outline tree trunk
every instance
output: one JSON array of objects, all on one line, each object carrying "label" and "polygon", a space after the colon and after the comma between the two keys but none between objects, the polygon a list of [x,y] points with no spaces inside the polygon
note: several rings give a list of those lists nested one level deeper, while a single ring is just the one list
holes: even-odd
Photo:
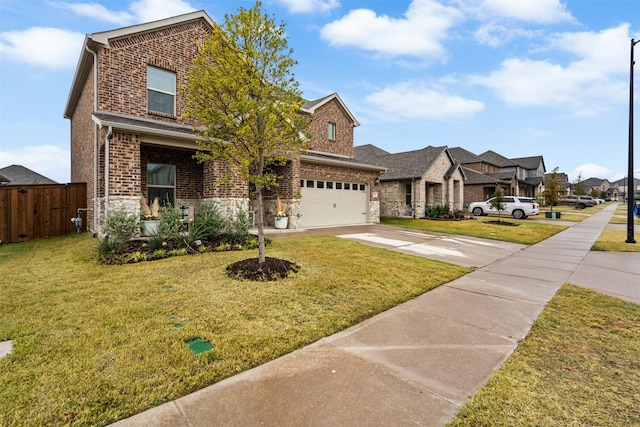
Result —
[{"label": "tree trunk", "polygon": [[261,186],[257,192],[257,210],[256,215],[258,231],[259,264],[264,264],[266,260],[265,251],[264,226],[264,218],[263,211],[264,213],[263,202],[263,191]]}]

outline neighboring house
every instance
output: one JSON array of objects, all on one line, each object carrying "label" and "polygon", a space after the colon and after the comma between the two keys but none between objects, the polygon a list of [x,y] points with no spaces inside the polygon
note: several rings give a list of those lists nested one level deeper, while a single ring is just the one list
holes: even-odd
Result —
[{"label": "neighboring house", "polygon": [[480,201],[484,201],[494,196],[495,192],[499,189],[506,195],[512,195],[512,188],[515,188],[517,182],[515,176],[515,172],[500,172],[500,167],[492,163],[461,147],[455,147],[449,149],[456,162],[461,164],[467,178],[464,183],[464,206],[466,207],[470,203]]},{"label": "neighboring house", "polygon": [[1,168],[0,169],[0,184],[5,185],[23,185],[46,184],[57,184],[57,182],[23,166],[19,165],[13,165]]},{"label": "neighboring house", "polygon": [[595,178],[593,177],[576,184],[582,184],[586,192],[586,194],[591,195],[597,198],[603,198],[603,196],[611,200],[618,200],[618,191],[616,186],[612,186],[611,182],[606,179]]},{"label": "neighboring house", "polygon": [[[612,198],[612,200],[624,201],[627,199],[628,189],[628,178],[626,177],[612,183],[612,185],[617,191],[618,197],[615,199]],[[634,183],[633,187],[634,199],[636,200],[640,199],[640,179],[634,177],[633,181]]]},{"label": "neighboring house", "polygon": [[471,203],[479,201],[485,201],[494,196],[497,190],[501,190],[504,194],[508,195],[511,187],[511,181],[509,180],[505,181],[494,176],[478,172],[474,169],[470,169],[463,165],[463,170],[466,177],[464,184],[464,206],[466,207]]},{"label": "neighboring house", "polygon": [[490,150],[478,156],[487,162],[499,166],[501,173],[508,173],[513,172],[515,175],[515,187],[511,187],[511,195],[530,197],[535,197],[544,191],[544,175],[546,170],[542,156],[537,156],[509,159]]},{"label": "neighboring house", "polygon": [[[241,210],[251,210],[248,185],[222,161],[199,163],[192,158],[198,148],[193,129],[199,122],[184,117],[185,100],[179,89],[187,83],[188,71],[198,51],[198,43],[213,31],[213,22],[204,10],[143,24],[86,35],[64,113],[71,125],[71,181],[87,183],[89,215],[89,228],[99,232],[101,218],[112,211],[119,210],[138,215],[140,211],[140,197],[166,199],[175,206],[189,207],[191,217],[200,200],[216,201],[224,214],[231,216]],[[318,100],[307,102],[300,113],[311,115],[310,140],[307,144],[308,153],[294,157],[287,165],[276,169],[282,178],[277,189],[266,196],[265,212],[275,212],[275,199],[278,195],[291,206],[290,228],[379,222],[379,204],[374,184],[382,169],[353,159],[353,128],[359,124],[336,93]],[[265,214],[265,222],[273,224],[273,218]],[[231,175],[230,181],[220,182],[225,175]]]},{"label": "neighboring house", "polygon": [[387,169],[380,177],[380,216],[395,217],[424,217],[428,206],[448,204],[452,210],[463,209],[463,192],[465,175],[460,165],[454,159],[446,146],[438,147],[429,146],[420,150],[391,154],[375,146],[369,144],[362,146],[355,147],[355,158],[369,164],[382,166]]}]

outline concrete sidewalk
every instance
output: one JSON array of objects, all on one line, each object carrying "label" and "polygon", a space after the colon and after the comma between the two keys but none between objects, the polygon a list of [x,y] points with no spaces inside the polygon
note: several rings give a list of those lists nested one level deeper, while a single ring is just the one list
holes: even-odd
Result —
[{"label": "concrete sidewalk", "polygon": [[[116,426],[376,426],[439,426],[451,420],[457,411],[511,354],[526,335],[534,321],[562,284],[567,282],[592,287],[632,301],[640,301],[640,253],[609,256],[590,252],[590,248],[607,224],[615,209],[614,204],[559,234],[538,244],[505,255],[467,275],[339,333],[294,352],[194,393],[117,423]],[[586,283],[592,279],[597,283],[597,287]]]}]

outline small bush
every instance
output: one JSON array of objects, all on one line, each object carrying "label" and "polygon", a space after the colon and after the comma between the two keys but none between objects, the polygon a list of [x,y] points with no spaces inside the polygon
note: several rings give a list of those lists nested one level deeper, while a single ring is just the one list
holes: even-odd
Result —
[{"label": "small bush", "polygon": [[195,213],[194,221],[191,228],[193,233],[197,239],[210,239],[221,235],[228,226],[229,221],[223,217],[216,203],[209,201],[203,201],[199,206]]},{"label": "small bush", "polygon": [[156,235],[151,236],[148,241],[148,244],[151,250],[156,251],[154,250],[159,250],[163,249],[166,244],[164,236],[160,234],[156,234]]},{"label": "small bush", "polygon": [[426,213],[428,218],[438,218],[444,215],[448,215],[450,212],[450,206],[447,204],[440,204],[436,205],[430,206],[427,207],[427,211]]},{"label": "small bush", "polygon": [[133,215],[128,215],[122,211],[113,211],[103,220],[102,227],[103,232],[108,240],[122,242],[129,240],[138,235],[140,229],[140,225],[138,217]]},{"label": "small bush", "polygon": [[236,218],[230,221],[225,233],[230,243],[235,244],[242,244],[248,239],[250,235],[249,230],[251,226],[251,219],[248,213],[244,210],[240,210]]},{"label": "small bush", "polygon": [[169,206],[161,208],[161,219],[158,228],[158,234],[167,239],[178,238],[184,229],[184,224],[182,221],[182,214],[180,209],[169,205]]}]

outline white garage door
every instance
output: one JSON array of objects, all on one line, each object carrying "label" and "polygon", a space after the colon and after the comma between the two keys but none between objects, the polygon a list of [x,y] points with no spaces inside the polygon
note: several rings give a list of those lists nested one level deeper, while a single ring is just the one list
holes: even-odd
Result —
[{"label": "white garage door", "polygon": [[363,183],[351,182],[341,182],[312,179],[302,179],[300,183],[301,196],[300,209],[302,215],[301,220],[301,227],[313,227],[337,225],[347,225],[368,223],[368,198],[367,185]]}]

